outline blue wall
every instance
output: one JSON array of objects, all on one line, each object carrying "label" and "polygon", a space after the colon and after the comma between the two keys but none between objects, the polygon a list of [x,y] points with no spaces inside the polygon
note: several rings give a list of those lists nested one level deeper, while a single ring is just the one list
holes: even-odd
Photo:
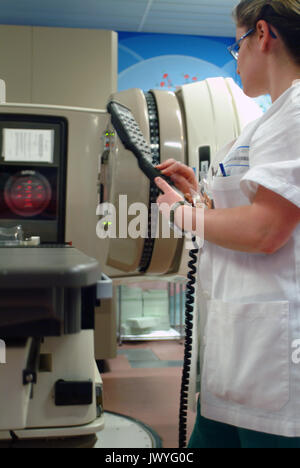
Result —
[{"label": "blue wall", "polygon": [[233,43],[234,39],[226,38],[217,38],[198,36],[140,33],[129,33],[119,32],[119,90],[137,87],[147,91],[151,88],[175,90],[177,86],[211,77],[223,76],[232,78],[239,83],[239,78],[236,72],[236,65],[227,50],[227,46]]},{"label": "blue wall", "polygon": [[[132,88],[140,88],[146,91],[150,89],[163,89],[175,91],[178,86],[212,77],[231,77],[238,85],[242,87],[240,79],[236,72],[236,62],[228,52],[226,48],[234,42],[234,38],[163,34],[145,33],[135,33],[119,32],[119,91]],[[263,97],[256,100],[265,111],[270,104],[270,97]]]}]

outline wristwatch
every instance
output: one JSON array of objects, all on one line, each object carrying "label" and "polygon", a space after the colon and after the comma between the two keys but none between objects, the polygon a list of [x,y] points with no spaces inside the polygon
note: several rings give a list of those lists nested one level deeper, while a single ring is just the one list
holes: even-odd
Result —
[{"label": "wristwatch", "polygon": [[179,228],[175,223],[175,213],[176,209],[180,206],[189,205],[183,200],[175,202],[171,207],[170,212],[169,226],[174,230],[179,230],[181,233],[185,233],[185,231]]}]

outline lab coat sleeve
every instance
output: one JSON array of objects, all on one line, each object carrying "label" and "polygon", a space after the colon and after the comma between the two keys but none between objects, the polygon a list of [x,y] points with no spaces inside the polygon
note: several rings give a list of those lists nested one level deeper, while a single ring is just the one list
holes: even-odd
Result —
[{"label": "lab coat sleeve", "polygon": [[250,168],[243,177],[240,185],[243,192],[249,199],[251,203],[260,185],[280,195],[300,208],[300,106],[293,106],[288,109],[283,109],[274,116],[259,127],[253,136],[250,146],[249,155],[249,162]]},{"label": "lab coat sleeve", "polygon": [[252,201],[256,193],[259,186],[262,186],[282,196],[300,208],[300,159],[295,161],[285,161],[257,166],[249,170],[241,180],[241,188],[245,195]]}]

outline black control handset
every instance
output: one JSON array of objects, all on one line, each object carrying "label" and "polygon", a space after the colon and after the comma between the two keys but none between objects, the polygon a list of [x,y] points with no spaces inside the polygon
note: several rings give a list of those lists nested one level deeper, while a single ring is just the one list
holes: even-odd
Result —
[{"label": "black control handset", "polygon": [[164,175],[157,169],[153,166],[152,161],[151,150],[141,131],[141,130],[132,113],[127,107],[115,101],[110,101],[107,107],[108,112],[111,114],[111,121],[119,136],[125,148],[131,151],[136,157],[140,168],[153,184],[156,177],[161,177],[167,181],[170,185],[174,186],[173,181],[168,177]]}]

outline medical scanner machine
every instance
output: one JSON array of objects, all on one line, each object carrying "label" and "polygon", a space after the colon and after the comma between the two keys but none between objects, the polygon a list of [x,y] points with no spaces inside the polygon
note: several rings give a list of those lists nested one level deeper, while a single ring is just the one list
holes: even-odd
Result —
[{"label": "medical scanner machine", "polygon": [[[118,235],[99,238],[99,226],[103,227],[104,212],[99,209],[109,203],[117,208],[116,231],[120,230],[120,197],[125,195],[128,208],[138,202],[150,207],[157,197],[157,189],[142,172],[132,152],[125,149],[106,110],[10,103],[6,103],[3,92],[0,108],[0,225],[2,232],[0,251],[0,339],[6,342],[6,364],[0,364],[0,440],[2,444],[12,444],[23,440],[79,438],[83,444],[92,445],[94,435],[104,427],[101,378],[95,364],[98,342],[114,330],[100,329],[97,320],[97,308],[110,294],[110,278],[123,283],[157,277],[185,277],[187,272],[187,240],[176,236],[166,239],[159,235],[152,238],[148,235],[136,238]],[[192,166],[197,176],[206,171],[221,147],[238,137],[245,125],[262,114],[258,105],[245,96],[232,79],[213,78],[183,86],[175,92],[133,89],[114,94],[110,98],[130,108],[150,146],[153,165],[172,158]],[[151,226],[153,213],[149,208],[147,226]],[[127,212],[126,223],[135,217]]]}]

